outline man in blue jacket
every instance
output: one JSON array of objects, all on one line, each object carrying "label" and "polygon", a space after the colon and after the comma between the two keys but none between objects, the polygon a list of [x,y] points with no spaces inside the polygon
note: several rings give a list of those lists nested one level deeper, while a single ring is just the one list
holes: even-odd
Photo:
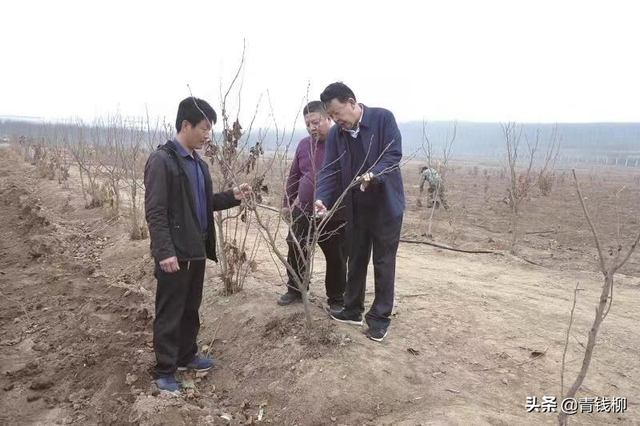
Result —
[{"label": "man in blue jacket", "polygon": [[[328,114],[336,124],[331,129],[327,138],[324,162],[318,178],[316,212],[320,215],[326,214],[328,209],[344,208],[347,217],[348,271],[344,310],[331,310],[331,316],[338,321],[361,326],[364,307],[367,268],[373,251],[375,298],[366,316],[368,328],[365,335],[375,341],[382,341],[386,335],[393,307],[396,255],[399,242],[405,204],[403,185],[399,164],[402,158],[401,135],[393,114],[385,109],[368,107],[357,102],[353,91],[342,82],[329,84],[321,95],[321,101],[325,104]],[[348,189],[342,206],[335,205],[337,199]]]}]

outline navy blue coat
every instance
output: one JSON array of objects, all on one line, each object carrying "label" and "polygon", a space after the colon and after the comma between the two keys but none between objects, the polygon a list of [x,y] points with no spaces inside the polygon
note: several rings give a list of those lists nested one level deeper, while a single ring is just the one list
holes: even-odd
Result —
[{"label": "navy blue coat", "polygon": [[[373,165],[370,170],[375,176],[371,184],[379,187],[375,191],[380,200],[375,204],[380,210],[376,214],[384,220],[390,220],[399,217],[405,209],[405,202],[403,184],[399,165],[402,158],[402,138],[394,116],[390,111],[382,108],[372,108],[362,105],[363,113],[360,123],[360,139],[354,140],[363,142],[364,150],[368,154],[367,158],[368,164]],[[350,153],[345,144],[354,142],[347,133],[335,124],[330,130],[326,141],[324,163],[318,176],[317,189],[317,199],[321,200],[329,208],[339,207],[334,205],[337,199],[346,189],[356,176],[359,170],[352,170]],[[352,220],[348,207],[347,217]],[[346,196],[347,208],[350,197]]]}]

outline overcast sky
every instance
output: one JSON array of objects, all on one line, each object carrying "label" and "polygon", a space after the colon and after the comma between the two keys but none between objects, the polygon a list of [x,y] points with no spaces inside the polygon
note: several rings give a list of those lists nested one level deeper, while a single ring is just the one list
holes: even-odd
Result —
[{"label": "overcast sky", "polygon": [[[88,119],[119,110],[126,114],[143,115],[147,104],[151,113],[174,121],[177,103],[188,94],[189,83],[195,95],[209,100],[218,111],[220,80],[228,84],[241,57],[243,38],[247,43],[242,105],[245,117],[250,115],[260,94],[269,91],[275,114],[282,125],[289,127],[311,83],[310,98],[317,98],[326,85],[339,79],[352,87],[360,102],[373,106],[383,106],[393,111],[398,120],[442,120],[552,122],[640,121],[640,33],[638,1],[475,1],[294,1],[113,1],[49,1],[7,0],[0,3],[0,31],[3,59],[0,71],[0,114],[54,117],[80,116]],[[266,122],[267,106],[264,102],[261,118]]]}]

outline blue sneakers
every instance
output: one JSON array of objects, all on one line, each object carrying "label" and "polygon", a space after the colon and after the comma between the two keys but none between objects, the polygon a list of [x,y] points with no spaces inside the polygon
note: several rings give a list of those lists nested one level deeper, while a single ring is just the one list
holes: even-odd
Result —
[{"label": "blue sneakers", "polygon": [[208,358],[201,358],[196,355],[187,365],[183,366],[178,366],[178,371],[192,370],[198,372],[205,372],[211,370],[214,364],[213,360]]},{"label": "blue sneakers", "polygon": [[163,390],[171,392],[179,392],[179,385],[174,376],[168,376],[166,377],[162,377],[155,380],[156,385],[159,390]]}]

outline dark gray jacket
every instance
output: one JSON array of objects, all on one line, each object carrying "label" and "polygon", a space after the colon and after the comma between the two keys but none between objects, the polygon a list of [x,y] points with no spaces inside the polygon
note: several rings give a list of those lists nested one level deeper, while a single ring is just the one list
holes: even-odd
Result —
[{"label": "dark gray jacket", "polygon": [[207,197],[207,210],[209,214],[209,225],[206,240],[199,229],[193,199],[183,158],[179,154],[170,140],[151,154],[147,161],[144,173],[145,195],[145,213],[150,235],[152,255],[157,262],[175,256],[181,261],[191,261],[209,259],[216,261],[216,233],[213,218],[213,211],[225,210],[240,205],[240,201],[235,199],[232,190],[213,195],[211,178],[207,163],[199,158],[199,164],[203,171],[205,179],[205,189]]}]

